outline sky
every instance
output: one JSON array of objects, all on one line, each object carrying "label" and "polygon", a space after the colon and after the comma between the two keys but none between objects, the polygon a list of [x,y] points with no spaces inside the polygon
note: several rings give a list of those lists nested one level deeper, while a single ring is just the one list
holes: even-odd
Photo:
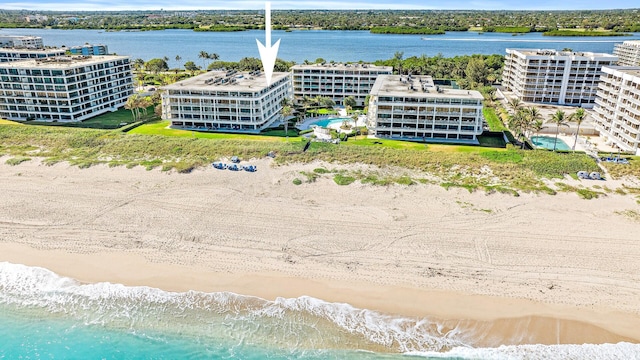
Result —
[{"label": "sky", "polygon": [[[608,1],[598,0],[541,0],[525,2],[521,1],[493,0],[460,0],[445,2],[441,0],[368,0],[341,1],[337,0],[310,1],[275,0],[270,2],[273,10],[300,9],[412,9],[431,10],[435,9],[450,10],[472,9],[495,10],[567,10],[590,9],[619,9],[640,8],[639,0],[612,0]],[[223,1],[213,0],[57,0],[1,0],[0,9],[52,10],[56,11],[75,10],[161,10],[210,10],[229,9],[252,10],[264,9],[265,1],[247,0]]]}]

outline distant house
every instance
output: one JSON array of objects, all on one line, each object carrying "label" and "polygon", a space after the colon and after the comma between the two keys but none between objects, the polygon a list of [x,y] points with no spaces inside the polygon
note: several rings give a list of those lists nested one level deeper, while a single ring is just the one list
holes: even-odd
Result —
[{"label": "distant house", "polygon": [[129,96],[133,94],[133,85],[130,58],[125,56],[62,56],[46,58],[0,63],[0,118],[22,121],[27,120],[56,121],[64,122],[81,121],[109,111],[114,111],[125,104]]},{"label": "distant house", "polygon": [[620,44],[615,44],[614,53],[619,58],[618,65],[623,66],[640,66],[640,40],[628,40]]},{"label": "distant house", "polygon": [[237,72],[233,70],[228,72],[222,71],[212,71],[169,85],[162,87],[162,114],[163,118],[170,120],[173,127],[196,129],[210,131],[241,132],[257,133],[284,120],[281,113],[283,99],[291,99],[292,94],[291,79],[290,73],[273,72],[272,83],[267,87],[265,75],[259,71],[251,72]]},{"label": "distant house", "polygon": [[65,55],[66,51],[65,49],[57,48],[50,49],[38,48],[0,48],[0,63],[7,62],[23,60],[34,59],[40,59]]},{"label": "distant house", "polygon": [[0,35],[0,48],[4,47],[13,48],[13,47],[20,48],[44,48],[42,37],[32,36],[27,36],[5,35]]},{"label": "distant house", "polygon": [[504,67],[502,84],[506,90],[512,92],[514,96],[524,102],[544,103],[579,106],[587,108],[593,107],[598,87],[599,78],[602,73],[602,67],[615,65],[619,57],[609,54],[601,53],[562,51],[538,49],[506,49],[507,54]]},{"label": "distant house", "polygon": [[73,55],[83,55],[87,56],[92,55],[108,55],[108,48],[106,45],[100,44],[95,45],[89,44],[78,46],[74,46],[67,49]]},{"label": "distant house", "polygon": [[392,67],[388,66],[377,66],[370,64],[306,64],[292,66],[293,80],[294,96],[325,97],[329,97],[337,104],[343,104],[344,99],[351,96],[356,100],[357,106],[365,106],[364,102],[379,75],[385,75],[392,74]]},{"label": "distant house", "polygon": [[593,113],[594,127],[600,132],[600,136],[610,143],[615,145],[622,150],[640,155],[640,67],[611,66],[602,68],[604,74],[599,78],[601,80]]},{"label": "distant house", "polygon": [[428,76],[380,75],[376,81],[371,92],[369,101],[368,122],[370,133],[380,138],[387,138],[401,140],[433,142],[448,142],[478,144],[477,136],[483,132],[483,120],[482,116],[483,96],[477,91],[450,89],[434,85],[432,78]]}]

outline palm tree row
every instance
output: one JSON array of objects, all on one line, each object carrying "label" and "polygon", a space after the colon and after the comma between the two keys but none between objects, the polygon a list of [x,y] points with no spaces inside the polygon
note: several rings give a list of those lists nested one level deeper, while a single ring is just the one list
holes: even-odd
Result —
[{"label": "palm tree row", "polygon": [[211,60],[215,61],[219,60],[220,56],[216,53],[209,53],[203,50],[199,53],[198,57],[203,59],[203,69],[205,69],[208,67],[206,66],[205,65],[205,60]]},{"label": "palm tree row", "polygon": [[131,111],[134,122],[140,120],[142,116],[146,116],[148,107],[152,106],[154,103],[151,97],[144,97],[137,94],[133,94],[128,98],[126,104],[125,102],[124,108]]},{"label": "palm tree row", "polygon": [[[522,139],[522,148],[524,148],[527,137],[533,132],[537,134],[545,127],[542,116],[536,107],[531,107],[525,108],[518,98],[510,98],[507,104],[511,111],[507,125],[511,130],[516,132],[516,139]],[[577,123],[577,128],[572,149],[575,150],[580,127],[587,114],[583,108],[578,108],[574,113],[567,115],[563,110],[558,110],[549,117],[549,122],[555,125],[556,128],[553,151],[557,149],[557,142],[560,126],[569,127],[569,122],[573,122]]]}]

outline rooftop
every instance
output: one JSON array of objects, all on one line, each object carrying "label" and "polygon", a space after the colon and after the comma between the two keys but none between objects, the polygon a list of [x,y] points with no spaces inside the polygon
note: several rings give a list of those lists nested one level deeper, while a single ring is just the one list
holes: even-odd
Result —
[{"label": "rooftop", "polygon": [[355,63],[351,64],[339,63],[317,63],[315,64],[299,64],[292,67],[294,69],[324,69],[347,70],[357,70],[361,69],[374,70],[382,70],[392,72],[392,66],[379,66],[371,64],[365,64]]},{"label": "rooftop", "polygon": [[434,85],[433,80],[431,76],[418,76],[380,75],[377,79],[370,93],[380,96],[386,95],[397,96],[404,96],[409,95],[413,97],[438,98],[465,98],[470,99],[483,100],[483,96],[478,91],[468,90],[451,89]]},{"label": "rooftop", "polygon": [[64,53],[66,49],[60,48],[36,48],[19,46],[17,47],[0,47],[0,51],[7,53]]},{"label": "rooftop", "polygon": [[106,55],[94,56],[85,56],[80,55],[76,56],[60,56],[37,59],[27,59],[19,61],[0,63],[0,67],[7,68],[22,68],[26,69],[35,68],[43,68],[50,69],[57,68],[61,69],[72,68],[79,66],[91,65],[95,64],[104,63],[108,61],[128,59],[130,58],[127,56]]},{"label": "rooftop", "polygon": [[603,70],[607,68],[615,71],[618,72],[640,78],[640,66],[636,66],[632,67],[628,66],[608,66],[604,68],[603,69]]},{"label": "rooftop", "polygon": [[[259,71],[249,72],[239,72],[233,70],[229,71],[210,71],[203,74],[180,81],[173,84],[161,87],[165,90],[180,90],[184,89],[197,90],[214,90],[237,91],[248,91],[253,92],[262,90],[267,87],[265,74]],[[291,75],[287,72],[274,72],[272,76],[272,84]]]},{"label": "rooftop", "polygon": [[617,59],[616,55],[605,53],[584,52],[570,51],[562,51],[551,49],[514,49],[506,48],[507,53],[513,52],[517,52],[527,56],[559,56],[586,57],[604,57],[608,58]]}]

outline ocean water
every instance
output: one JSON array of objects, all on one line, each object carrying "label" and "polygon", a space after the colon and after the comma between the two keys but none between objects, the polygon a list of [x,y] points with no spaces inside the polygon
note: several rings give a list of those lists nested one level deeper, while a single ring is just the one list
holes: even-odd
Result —
[{"label": "ocean water", "polygon": [[468,334],[456,329],[444,331],[442,327],[425,319],[412,319],[388,316],[367,310],[307,297],[271,301],[224,292],[212,293],[195,292],[175,293],[147,287],[128,287],[111,283],[82,284],[40,268],[0,262],[0,359],[414,359],[640,359],[640,345],[627,343],[595,345],[564,345],[552,346],[536,345],[504,346],[496,348],[474,348]]},{"label": "ocean water", "polygon": [[[314,61],[318,58],[340,62],[370,61],[390,59],[394,57],[395,52],[403,52],[405,58],[424,55],[429,56],[440,54],[446,57],[476,54],[506,54],[505,48],[532,48],[555,49],[571,48],[577,51],[586,51],[612,53],[616,43],[639,38],[640,33],[618,37],[547,37],[538,32],[514,36],[508,33],[449,32],[443,35],[415,35],[373,34],[367,31],[346,31],[305,30],[301,31],[272,31],[272,41],[281,40],[278,57],[290,61],[301,63],[305,60]],[[192,61],[199,66],[209,64],[198,57],[200,50],[219,54],[221,61],[238,61],[244,57],[259,57],[256,40],[264,41],[264,31],[256,30],[237,32],[198,32],[176,29],[159,31],[123,32],[108,32],[97,30],[17,29],[0,29],[0,35],[28,35],[41,36],[46,46],[72,46],[90,43],[107,45],[110,52],[146,60],[168,56],[169,67],[182,67],[185,62]],[[174,60],[177,54],[182,58],[178,61]]]}]

